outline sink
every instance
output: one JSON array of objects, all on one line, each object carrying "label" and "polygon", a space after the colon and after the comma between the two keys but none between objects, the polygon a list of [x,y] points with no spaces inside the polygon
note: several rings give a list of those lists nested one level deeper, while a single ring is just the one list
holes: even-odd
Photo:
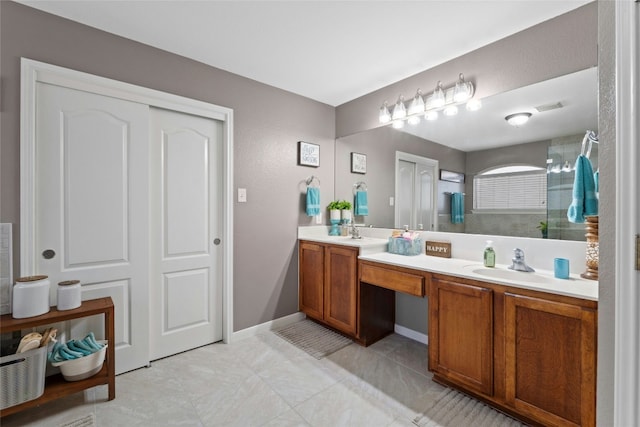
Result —
[{"label": "sink", "polygon": [[490,278],[498,279],[502,280],[535,283],[548,283],[550,278],[549,277],[530,272],[520,272],[507,269],[487,268],[480,268],[476,266],[467,266],[470,267],[475,267],[471,271],[476,274]]}]

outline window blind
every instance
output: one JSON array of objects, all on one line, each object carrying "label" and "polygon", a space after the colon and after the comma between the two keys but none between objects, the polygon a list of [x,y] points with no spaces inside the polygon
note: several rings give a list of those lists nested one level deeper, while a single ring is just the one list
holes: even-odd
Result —
[{"label": "window blind", "polygon": [[479,175],[474,177],[474,209],[493,209],[502,210],[525,209],[546,209],[547,193],[547,177],[546,170],[494,175]]}]

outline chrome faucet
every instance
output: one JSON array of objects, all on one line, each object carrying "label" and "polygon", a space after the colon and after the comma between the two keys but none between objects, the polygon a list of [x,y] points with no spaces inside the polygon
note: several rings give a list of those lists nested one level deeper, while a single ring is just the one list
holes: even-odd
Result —
[{"label": "chrome faucet", "polygon": [[359,227],[356,227],[354,223],[353,225],[352,223],[351,230],[352,239],[361,239]]},{"label": "chrome faucet", "polygon": [[514,258],[512,258],[512,265],[507,268],[511,269],[515,271],[530,272],[534,272],[535,270],[527,265],[526,266],[524,251],[519,248],[514,248]]}]

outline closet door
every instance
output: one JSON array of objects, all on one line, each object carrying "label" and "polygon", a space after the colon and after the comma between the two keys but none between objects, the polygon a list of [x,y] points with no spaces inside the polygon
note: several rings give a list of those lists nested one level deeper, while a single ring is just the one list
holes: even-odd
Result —
[{"label": "closet door", "polygon": [[[148,364],[148,239],[148,202],[149,108],[145,105],[48,84],[37,83],[35,191],[35,245],[37,273],[48,275],[51,281],[51,303],[55,305],[55,286],[59,281],[77,279],[81,281],[83,300],[111,296],[115,305],[115,343],[108,343],[116,346],[116,373],[125,372]],[[102,332],[102,318],[97,317],[75,322],[66,331],[69,338],[83,338],[88,331]]]},{"label": "closet door", "polygon": [[217,341],[222,340],[222,275],[221,260],[222,252],[221,231],[222,219],[221,192],[222,124],[218,121],[178,112],[152,108],[151,113],[151,262],[151,308],[150,353],[153,360]]}]

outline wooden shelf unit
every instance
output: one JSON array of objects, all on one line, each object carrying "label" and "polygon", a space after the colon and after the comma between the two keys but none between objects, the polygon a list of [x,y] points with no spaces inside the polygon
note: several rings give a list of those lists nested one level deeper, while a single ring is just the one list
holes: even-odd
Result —
[{"label": "wooden shelf unit", "polygon": [[80,307],[71,310],[59,311],[55,306],[47,313],[39,316],[22,319],[15,319],[9,314],[0,316],[0,334],[27,329],[100,314],[104,315],[105,327],[104,335],[109,344],[107,348],[107,352],[104,365],[99,373],[84,380],[69,382],[65,381],[61,374],[46,377],[44,392],[40,397],[26,402],[3,409],[0,413],[0,417],[12,414],[95,386],[104,384],[108,385],[108,400],[115,400],[115,353],[114,306],[110,297],[84,301]]}]

